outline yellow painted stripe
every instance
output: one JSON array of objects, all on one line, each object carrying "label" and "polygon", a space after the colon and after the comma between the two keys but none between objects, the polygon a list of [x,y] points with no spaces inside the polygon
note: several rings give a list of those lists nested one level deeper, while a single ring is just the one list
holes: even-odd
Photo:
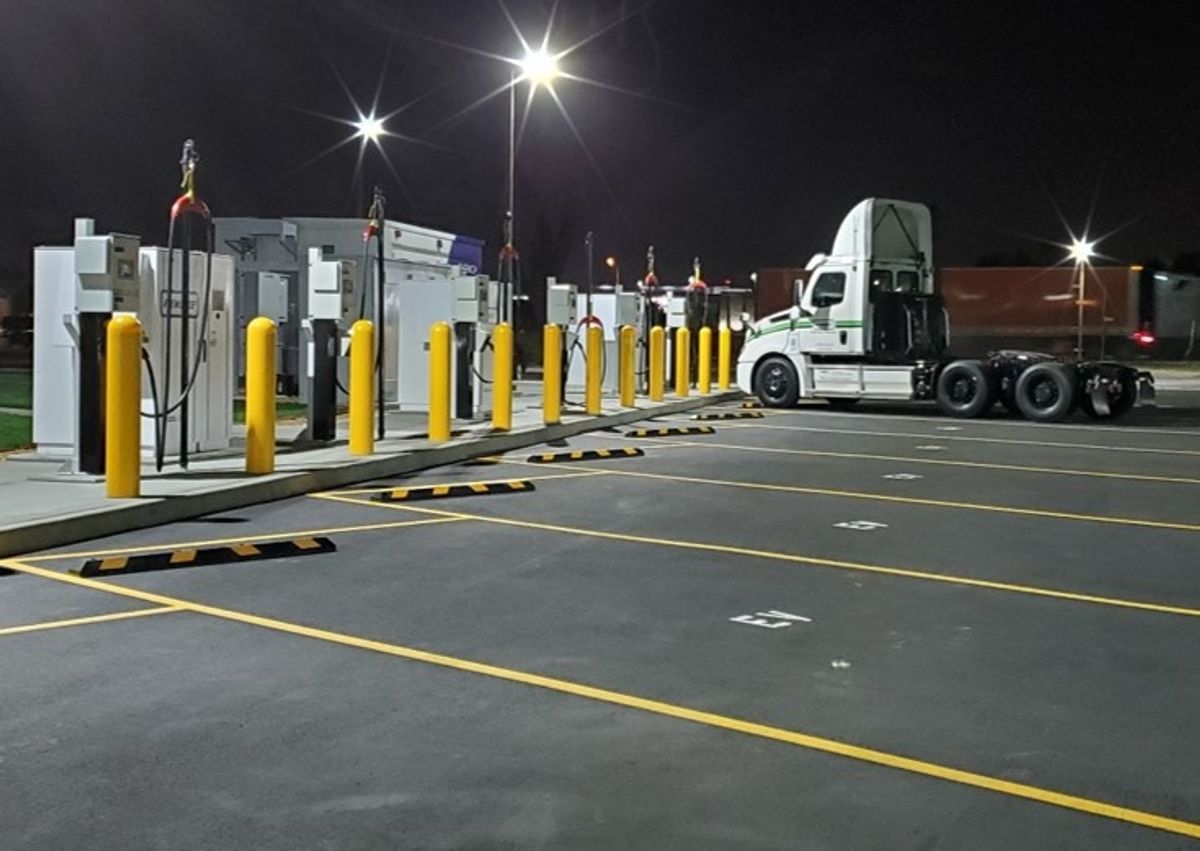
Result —
[{"label": "yellow painted stripe", "polygon": [[237,555],[245,557],[262,554],[260,549],[252,544],[246,543],[241,544],[235,544],[229,548]]},{"label": "yellow painted stripe", "polygon": [[765,429],[841,435],[855,435],[885,438],[910,438],[924,440],[971,442],[1057,448],[1072,450],[1095,450],[1200,457],[1200,450],[1191,450],[1122,446],[998,438],[945,434],[891,432],[774,424],[755,421],[729,424],[726,428],[750,429]]},{"label": "yellow painted stripe", "polygon": [[108,571],[124,569],[128,563],[128,558],[124,557],[103,558],[99,566],[99,570],[104,571]]},{"label": "yellow painted stripe", "polygon": [[921,457],[782,448],[708,442],[680,441],[669,445],[775,454],[782,454],[812,457],[824,457],[905,463],[1056,475],[1103,478],[1161,483],[1200,485],[1200,478],[1165,476],[1053,467],[936,459]]},{"label": "yellow painted stripe", "polygon": [[391,508],[509,526],[594,538],[696,551],[711,552],[821,567],[841,569],[1049,598],[1167,614],[1200,617],[1200,608],[1196,608],[1105,596],[950,574],[832,559],[702,542],[638,535],[491,516],[438,511],[434,509],[361,502],[332,494],[313,495],[323,499],[349,502],[381,508]]},{"label": "yellow painted stripe", "polygon": [[[204,547],[225,545],[246,541],[244,537],[145,545],[94,551],[73,551],[54,553],[46,555],[21,557],[24,562],[39,562],[63,559],[97,558],[119,554],[134,554],[186,547]],[[455,522],[458,518],[422,518],[401,521],[353,525],[311,530],[293,530],[259,535],[254,538],[260,543],[272,540],[288,539],[306,535],[325,535],[386,530],[405,527]]]},{"label": "yellow painted stripe", "polygon": [[192,612],[288,634],[488,677],[755,737],[1026,800],[1199,839],[1200,824],[1041,787],[1025,784],[841,741],[576,682],[338,632],[316,628],[55,572],[16,561],[0,561],[0,565],[25,573],[168,606],[175,606]]},{"label": "yellow painted stripe", "polygon": [[169,559],[169,564],[184,564],[189,563],[195,560],[197,554],[197,550],[193,548],[178,549],[172,552]]},{"label": "yellow painted stripe", "polygon": [[481,483],[472,483],[467,486],[475,493],[488,493],[490,489],[489,485]]},{"label": "yellow painted stripe", "polygon": [[543,453],[541,456],[542,461],[547,462],[553,461],[556,457],[554,453]]},{"label": "yellow painted stripe", "polygon": [[298,549],[305,550],[320,548],[321,544],[312,537],[304,537],[293,540],[293,543]]},{"label": "yellow painted stripe", "polygon": [[404,488],[398,488],[390,490],[390,498],[400,500],[406,499],[408,496],[408,489]]},{"label": "yellow painted stripe", "polygon": [[575,450],[577,451],[572,451],[569,455],[570,458],[574,460],[583,459],[583,451]]},{"label": "yellow painted stripe", "polygon": [[0,628],[0,636],[7,636],[47,630],[73,627],[182,611],[180,606],[169,605],[161,607],[91,616],[55,621]]},{"label": "yellow painted stripe", "polygon": [[1200,524],[1153,520],[1105,515],[1097,515],[981,503],[974,503],[871,492],[864,492],[836,489],[717,479],[606,468],[595,468],[590,471],[610,475],[713,486],[893,503],[1034,517],[1194,532],[1200,532]]},{"label": "yellow painted stripe", "polygon": [[431,488],[430,492],[434,497],[446,496],[450,493],[451,485],[436,485]]},{"label": "yellow painted stripe", "polygon": [[526,482],[521,480],[512,480],[508,483],[511,490],[518,491],[526,489]]},{"label": "yellow painted stripe", "polygon": [[596,450],[597,457],[602,458],[607,458],[611,456],[610,450],[605,449]]}]

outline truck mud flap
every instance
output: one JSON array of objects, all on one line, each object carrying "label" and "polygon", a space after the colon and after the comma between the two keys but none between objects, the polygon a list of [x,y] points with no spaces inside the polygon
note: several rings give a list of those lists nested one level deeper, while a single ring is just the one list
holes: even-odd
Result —
[{"label": "truck mud flap", "polygon": [[1136,405],[1139,407],[1156,407],[1156,395],[1154,379],[1151,373],[1142,371],[1138,373],[1137,380],[1138,391]]}]

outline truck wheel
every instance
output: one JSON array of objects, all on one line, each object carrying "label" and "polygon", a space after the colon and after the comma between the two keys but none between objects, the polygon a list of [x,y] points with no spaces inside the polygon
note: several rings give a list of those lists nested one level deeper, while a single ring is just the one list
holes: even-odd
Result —
[{"label": "truck wheel", "polygon": [[1107,384],[1109,414],[1101,415],[1096,411],[1089,393],[1085,392],[1080,393],[1079,405],[1088,417],[1094,419],[1115,419],[1122,416],[1134,407],[1137,397],[1137,384],[1135,378],[1123,375],[1119,379],[1115,379]]},{"label": "truck wheel", "polygon": [[799,382],[794,365],[786,358],[774,356],[765,360],[758,368],[755,375],[754,386],[760,399],[765,406],[776,408],[789,408],[795,405],[799,396]]},{"label": "truck wheel", "polygon": [[951,363],[942,369],[937,381],[936,398],[940,408],[948,415],[961,418],[969,418],[981,416],[992,406],[996,397],[991,376],[979,361],[960,360]]},{"label": "truck wheel", "polygon": [[1021,412],[1027,419],[1037,422],[1054,422],[1062,420],[1072,412],[1076,403],[1075,379],[1064,365],[1052,362],[1042,362],[1034,365],[1023,371],[1016,382],[1015,397]]}]

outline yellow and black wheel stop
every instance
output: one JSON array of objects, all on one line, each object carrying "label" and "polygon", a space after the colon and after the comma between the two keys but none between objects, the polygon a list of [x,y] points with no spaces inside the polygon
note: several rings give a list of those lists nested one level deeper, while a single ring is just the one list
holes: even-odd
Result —
[{"label": "yellow and black wheel stop", "polygon": [[614,458],[639,457],[644,455],[644,449],[629,447],[631,448],[581,450],[553,453],[542,453],[528,457],[527,461],[533,463],[560,463]]},{"label": "yellow and black wheel stop", "polygon": [[535,490],[533,483],[527,480],[512,480],[503,482],[483,482],[400,488],[394,488],[375,494],[370,498],[374,501],[385,502],[415,501],[444,498],[525,492]]},{"label": "yellow and black wheel stop", "polygon": [[115,556],[89,560],[76,572],[83,577],[113,576],[159,570],[205,566],[336,552],[336,545],[327,537],[299,537],[291,540],[256,543],[248,542],[227,546],[204,548],[181,548],[176,550],[127,556]]}]

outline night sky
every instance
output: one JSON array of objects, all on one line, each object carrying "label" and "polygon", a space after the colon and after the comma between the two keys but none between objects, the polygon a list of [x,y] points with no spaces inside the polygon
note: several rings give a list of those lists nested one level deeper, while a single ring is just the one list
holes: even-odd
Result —
[{"label": "night sky", "polygon": [[[561,1],[550,44],[559,50],[599,33],[563,60],[565,70],[603,85],[560,80],[555,87],[590,156],[544,91],[535,99],[518,156],[517,229],[527,280],[549,272],[584,281],[583,235],[595,230],[597,257],[617,253],[626,275],[641,272],[646,243],[657,245],[661,278],[681,282],[695,253],[703,256],[707,280],[740,279],[755,267],[800,264],[826,248],[841,217],[859,198],[874,195],[924,201],[935,209],[935,263],[968,265],[988,253],[1040,250],[1036,239],[1067,241],[1056,207],[1078,232],[1094,205],[1093,234],[1135,222],[1100,246],[1121,263],[1200,249],[1200,87],[1196,59],[1200,28],[1182,4],[1127,3],[1116,13],[1099,3],[832,3],[666,0],[655,3]],[[471,51],[517,56],[521,46],[496,0],[3,0],[0,14],[0,289],[26,287],[33,244],[69,242],[73,216],[94,215],[100,229],[140,233],[146,243],[163,242],[183,138],[194,137],[202,155],[199,189],[217,216],[362,215],[371,184],[382,184],[394,218],[486,238],[494,256],[503,204],[508,96],[452,117],[508,79],[509,66]],[[402,110],[386,127],[420,141],[383,140],[396,175],[370,147],[356,182],[357,141],[301,169],[303,163],[353,133],[352,128],[312,113],[354,119],[351,95],[368,111],[382,74],[378,111]],[[527,38],[539,41],[555,4],[538,0],[508,0],[508,7]]]}]

